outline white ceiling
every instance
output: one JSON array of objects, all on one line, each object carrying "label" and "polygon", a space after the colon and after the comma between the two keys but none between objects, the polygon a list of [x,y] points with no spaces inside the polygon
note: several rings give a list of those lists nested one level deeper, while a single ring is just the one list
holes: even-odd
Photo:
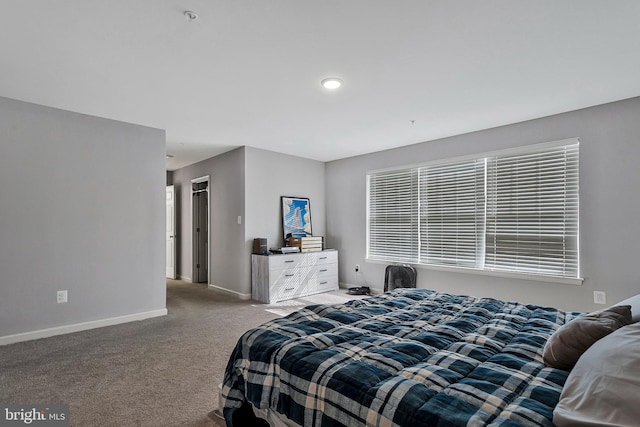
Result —
[{"label": "white ceiling", "polygon": [[[640,1],[550,0],[182,0],[0,0],[0,96],[153,127],[166,129],[167,152],[175,156],[166,163],[170,171],[243,145],[327,161],[531,119],[640,95]],[[319,85],[326,76],[338,76],[346,82],[339,91],[329,92]],[[190,23],[182,13],[186,10],[196,11],[200,18]]]}]

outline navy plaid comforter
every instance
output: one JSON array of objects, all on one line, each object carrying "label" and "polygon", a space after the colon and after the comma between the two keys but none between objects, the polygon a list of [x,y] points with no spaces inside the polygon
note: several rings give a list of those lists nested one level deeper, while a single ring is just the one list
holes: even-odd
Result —
[{"label": "navy plaid comforter", "polygon": [[558,328],[579,314],[555,309],[485,298],[453,295],[422,289],[397,289],[388,293],[339,305],[314,305],[246,332],[240,339],[228,363],[223,383],[224,414],[229,426],[233,425],[233,413],[247,401],[259,408],[271,408],[304,426],[552,426],[553,409],[557,403],[568,372],[546,367],[542,360],[542,351],[547,338]]}]

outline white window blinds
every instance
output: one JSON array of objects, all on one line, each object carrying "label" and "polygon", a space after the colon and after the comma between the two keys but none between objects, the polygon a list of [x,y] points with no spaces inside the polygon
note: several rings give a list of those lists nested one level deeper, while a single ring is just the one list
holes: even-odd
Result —
[{"label": "white window blinds", "polygon": [[421,222],[420,255],[421,261],[430,264],[454,265],[468,267],[481,267],[483,254],[485,209],[485,159],[479,159],[430,167],[420,168],[420,216]]},{"label": "white window blinds", "polygon": [[419,237],[418,226],[418,169],[407,169],[368,175],[368,258],[404,262],[418,263],[418,241]]},{"label": "white window blinds", "polygon": [[485,269],[514,271],[566,277],[578,277],[578,144],[521,154],[509,156],[497,156],[489,160],[488,169],[487,226]]},{"label": "white window blinds", "polygon": [[578,143],[575,139],[502,152],[475,158],[389,171],[372,172],[367,175],[368,216],[367,221],[367,258],[421,264],[453,266],[485,270],[513,272],[568,278],[579,278],[578,233],[579,206],[578,195]]}]

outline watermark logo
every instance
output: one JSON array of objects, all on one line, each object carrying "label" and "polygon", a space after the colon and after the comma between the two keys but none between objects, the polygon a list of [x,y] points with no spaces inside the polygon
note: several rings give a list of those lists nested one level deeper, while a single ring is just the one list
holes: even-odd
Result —
[{"label": "watermark logo", "polygon": [[22,405],[12,404],[10,405],[0,404],[0,427],[30,426],[49,427],[69,427],[69,405]]}]

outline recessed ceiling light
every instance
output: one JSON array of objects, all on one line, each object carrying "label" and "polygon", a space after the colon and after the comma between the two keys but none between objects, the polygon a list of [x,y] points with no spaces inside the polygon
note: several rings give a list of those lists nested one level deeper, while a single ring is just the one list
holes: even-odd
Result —
[{"label": "recessed ceiling light", "polygon": [[343,83],[343,82],[340,78],[334,77],[330,77],[322,80],[321,83],[322,86],[327,89],[336,89],[340,87]]}]

